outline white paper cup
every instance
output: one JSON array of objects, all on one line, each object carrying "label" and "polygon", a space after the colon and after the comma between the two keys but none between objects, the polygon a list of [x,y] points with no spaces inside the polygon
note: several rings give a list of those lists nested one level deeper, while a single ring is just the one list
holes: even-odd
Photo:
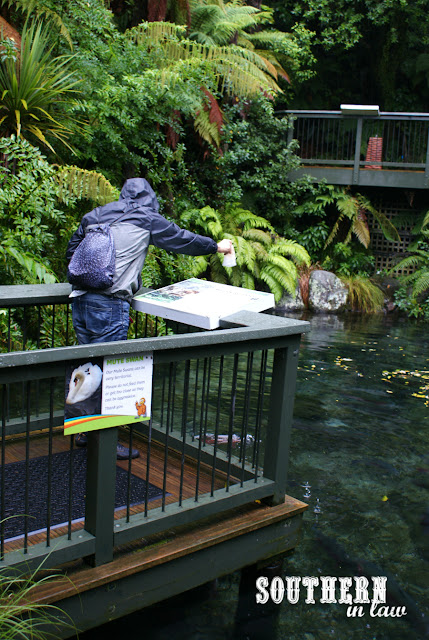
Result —
[{"label": "white paper cup", "polygon": [[228,254],[224,254],[223,261],[223,266],[226,267],[232,267],[236,266],[236,259],[234,247],[232,247],[232,252]]}]

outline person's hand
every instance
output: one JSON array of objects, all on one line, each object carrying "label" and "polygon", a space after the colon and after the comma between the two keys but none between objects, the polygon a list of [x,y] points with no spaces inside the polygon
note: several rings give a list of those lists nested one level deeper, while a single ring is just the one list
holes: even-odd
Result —
[{"label": "person's hand", "polygon": [[216,250],[220,253],[227,255],[227,254],[231,254],[233,251],[233,244],[231,240],[227,239],[224,239],[217,243],[217,245],[218,249]]}]

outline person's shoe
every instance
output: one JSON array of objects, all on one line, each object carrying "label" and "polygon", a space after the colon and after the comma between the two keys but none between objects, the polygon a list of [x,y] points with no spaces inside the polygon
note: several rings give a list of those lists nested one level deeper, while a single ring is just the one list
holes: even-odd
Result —
[{"label": "person's shoe", "polygon": [[75,445],[78,447],[83,447],[87,446],[87,434],[85,433],[80,433],[76,435],[75,440]]},{"label": "person's shoe", "polygon": [[[130,453],[129,448],[128,448],[123,445],[119,443],[118,442],[117,449],[117,459],[121,460],[125,460],[130,458]],[[132,448],[131,451],[131,458],[133,459],[139,457],[139,451],[136,449]]]}]

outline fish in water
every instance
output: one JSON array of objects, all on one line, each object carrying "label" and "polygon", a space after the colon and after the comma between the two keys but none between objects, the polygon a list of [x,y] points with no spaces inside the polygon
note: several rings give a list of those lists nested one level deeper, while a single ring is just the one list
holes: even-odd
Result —
[{"label": "fish in water", "polygon": [[72,372],[69,385],[69,391],[66,400],[66,404],[74,404],[86,400],[92,396],[101,384],[102,374],[100,367],[89,362],[79,366]]},{"label": "fish in water", "polygon": [[334,539],[322,533],[318,527],[312,526],[316,539],[337,563],[341,569],[345,569],[352,575],[360,575],[369,578],[376,576],[386,576],[387,580],[386,589],[386,600],[388,604],[396,606],[406,607],[407,614],[405,620],[417,628],[424,638],[429,638],[429,622],[419,609],[417,605],[411,597],[406,593],[393,576],[377,565],[365,559],[351,557],[342,546]]}]

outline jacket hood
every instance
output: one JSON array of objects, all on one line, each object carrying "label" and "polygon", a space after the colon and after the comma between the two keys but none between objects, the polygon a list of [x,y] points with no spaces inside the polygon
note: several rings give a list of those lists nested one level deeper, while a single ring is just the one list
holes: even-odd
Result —
[{"label": "jacket hood", "polygon": [[126,205],[133,208],[140,207],[149,207],[158,213],[159,205],[155,193],[146,179],[142,178],[132,178],[125,181],[120,194],[119,201],[124,200],[126,201]]}]

